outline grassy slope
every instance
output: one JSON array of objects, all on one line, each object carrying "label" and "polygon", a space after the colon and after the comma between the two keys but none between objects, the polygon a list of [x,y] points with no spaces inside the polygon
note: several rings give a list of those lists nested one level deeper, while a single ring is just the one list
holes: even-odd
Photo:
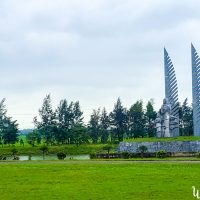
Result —
[{"label": "grassy slope", "polygon": [[56,163],[42,162],[45,164],[27,163],[22,163],[0,164],[0,174],[1,180],[0,184],[1,198],[5,200],[12,199],[46,200],[47,199],[67,199],[80,200],[89,199],[93,200],[98,199],[130,199],[139,200],[145,199],[157,200],[166,199],[164,200],[180,199],[184,200],[193,199],[191,187],[194,185],[200,187],[199,183],[200,177],[199,170],[200,164],[194,163],[141,163],[119,162],[103,162],[91,161],[89,162],[76,162]]},{"label": "grassy slope", "polygon": [[[77,147],[76,145],[68,145],[52,146],[48,146],[49,150],[49,154],[55,154],[59,152],[60,151],[62,151],[69,155],[74,155],[87,154],[99,152],[103,152],[105,153],[107,151],[103,151],[103,146],[106,146],[103,144],[89,144],[85,145],[81,145]],[[31,146],[27,144],[26,143],[24,147],[17,145],[15,145],[15,146],[18,151],[18,153],[16,154],[23,155],[29,155],[29,154],[33,155],[37,155],[42,154],[42,153],[39,146],[37,147],[31,147]],[[6,146],[6,145],[2,148],[1,146],[0,149],[0,155],[4,154],[6,155],[10,155],[11,153],[12,146]],[[114,145],[114,147],[113,152],[117,147],[118,145]]]},{"label": "grassy slope", "polygon": [[[49,153],[51,154],[55,154],[60,151],[62,151],[66,153],[71,155],[80,154],[86,154],[103,152],[105,153],[107,152],[102,150],[105,145],[103,144],[88,144],[86,145],[81,145],[77,147],[76,145],[67,145],[53,146],[49,146]],[[123,141],[132,142],[145,142],[164,141],[181,141],[196,140],[200,140],[200,137],[179,137],[175,138],[145,138],[127,139]],[[19,156],[20,155],[29,155],[29,154],[33,155],[37,155],[41,154],[39,147],[33,147],[28,144],[24,138],[25,143],[24,147],[20,146],[19,142],[15,144],[16,149],[17,148]],[[11,149],[13,148],[12,146],[4,145],[3,149],[0,145],[0,155],[4,154],[9,155],[11,154]],[[117,145],[113,145],[114,147],[113,152],[119,146]]]},{"label": "grassy slope", "polygon": [[169,141],[189,141],[200,140],[200,137],[188,136],[178,136],[180,137],[170,138],[139,138],[133,139],[135,138],[130,139],[126,139],[123,141],[128,142],[151,142],[164,141],[168,142]]}]

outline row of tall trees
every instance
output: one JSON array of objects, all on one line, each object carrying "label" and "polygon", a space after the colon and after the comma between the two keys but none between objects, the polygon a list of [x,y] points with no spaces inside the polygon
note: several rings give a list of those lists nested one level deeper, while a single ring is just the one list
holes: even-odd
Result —
[{"label": "row of tall trees", "polygon": [[90,136],[94,144],[100,141],[106,143],[109,139],[114,142],[115,141],[121,141],[125,138],[147,137],[151,137],[155,136],[155,130],[154,121],[156,117],[156,113],[153,106],[153,102],[151,99],[147,104],[146,109],[143,108],[143,101],[138,101],[129,108],[131,109],[126,109],[122,104],[122,103],[119,97],[116,103],[112,112],[107,114],[105,107],[100,113],[100,109],[96,110],[93,110],[89,124],[89,130]]},{"label": "row of tall trees", "polygon": [[[42,139],[48,144],[60,143],[64,144],[76,144],[87,143],[90,141],[93,143],[101,142],[102,143],[121,141],[125,138],[150,137],[154,137],[156,133],[154,121],[156,117],[153,100],[149,100],[145,108],[142,101],[137,101],[128,109],[123,106],[119,97],[112,110],[109,114],[105,108],[101,109],[93,110],[87,125],[84,124],[83,119],[83,113],[81,110],[79,102],[69,102],[65,99],[61,100],[57,108],[53,109],[50,95],[47,95],[44,99],[42,106],[39,110],[39,120],[35,116],[34,121],[36,129],[31,133],[27,137],[28,142],[34,146],[36,143],[40,143]],[[17,121],[8,116],[7,115],[7,110],[5,104],[5,98],[0,103],[0,144],[14,144],[18,139],[18,126]],[[188,100],[186,99],[179,108],[180,124],[180,135],[189,136],[193,134],[193,114],[192,107],[188,104]]]},{"label": "row of tall trees", "polygon": [[53,109],[50,95],[47,95],[44,99],[42,107],[39,110],[40,121],[39,121],[36,116],[34,119],[34,123],[36,127],[35,133],[33,133],[35,137],[35,141],[36,139],[38,142],[38,138],[43,138],[47,144],[52,144],[56,142],[59,143],[76,143],[76,144],[89,142],[88,141],[87,130],[83,123],[83,113],[80,108],[79,102],[69,102],[68,104],[67,100],[61,100],[59,105],[56,110]]},{"label": "row of tall trees", "polygon": [[[102,143],[121,141],[125,138],[150,137],[154,137],[156,133],[154,120],[156,119],[156,112],[154,108],[153,100],[148,101],[147,105],[144,107],[142,100],[137,101],[128,109],[123,106],[119,97],[112,110],[109,114],[105,108],[93,110],[87,125],[84,124],[83,119],[83,113],[81,110],[79,102],[69,102],[65,99],[60,101],[58,107],[54,110],[52,106],[51,96],[47,95],[44,100],[42,106],[39,110],[40,121],[35,116],[34,123],[37,129],[32,133],[31,137],[34,138],[34,142],[40,142],[42,137],[47,144],[60,143],[70,144],[73,143],[77,144],[86,143],[90,141],[93,143],[101,142]],[[180,129],[181,135],[192,135],[193,131],[192,112],[192,108],[188,104],[186,99],[180,107]],[[33,142],[33,138],[29,140]]]}]

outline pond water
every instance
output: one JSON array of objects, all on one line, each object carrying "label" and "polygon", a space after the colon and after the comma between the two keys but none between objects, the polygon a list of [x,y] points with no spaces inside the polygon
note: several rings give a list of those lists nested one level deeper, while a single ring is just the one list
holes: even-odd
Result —
[{"label": "pond water", "polygon": [[[67,155],[65,159],[63,160],[89,160],[90,158],[90,156],[88,155]],[[43,160],[43,156],[41,155],[32,155],[31,158],[27,155],[22,155],[24,156],[18,156],[20,161],[33,160]],[[45,155],[45,160],[58,160],[57,155]],[[8,156],[7,155],[6,160],[13,160],[13,156]]]}]

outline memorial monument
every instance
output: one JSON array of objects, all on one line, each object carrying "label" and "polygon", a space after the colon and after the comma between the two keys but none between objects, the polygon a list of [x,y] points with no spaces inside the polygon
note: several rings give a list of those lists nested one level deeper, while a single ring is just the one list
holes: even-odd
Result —
[{"label": "memorial monument", "polygon": [[191,48],[192,66],[192,95],[193,101],[192,99],[193,109],[193,120],[194,132],[194,136],[200,136],[200,59],[198,55],[196,50],[192,44],[191,43]]},{"label": "memorial monument", "polygon": [[165,48],[164,49],[164,59],[165,79],[165,97],[163,101],[163,104],[157,115],[157,117],[155,121],[157,137],[175,137],[179,136],[179,111],[178,94],[177,79],[176,81],[175,71],[171,60]]}]

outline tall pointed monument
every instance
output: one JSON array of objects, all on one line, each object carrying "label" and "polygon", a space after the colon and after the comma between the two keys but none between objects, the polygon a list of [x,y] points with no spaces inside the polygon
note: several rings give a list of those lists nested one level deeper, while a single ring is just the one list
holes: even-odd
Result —
[{"label": "tall pointed monument", "polygon": [[[166,49],[164,47],[164,59],[165,77],[165,98],[168,99],[168,103],[170,104],[171,108],[171,112],[170,114],[178,119],[179,119],[179,110],[178,93],[178,89],[176,77],[174,67]],[[174,137],[179,136],[179,128],[176,128],[172,130],[171,136]]]},{"label": "tall pointed monument", "polygon": [[175,74],[175,71],[171,60],[165,48],[164,49],[164,62],[165,82],[165,97],[163,101],[163,104],[157,114],[157,117],[155,121],[156,129],[156,133],[157,137],[175,137],[179,136],[179,110],[178,93],[178,89],[177,82]]},{"label": "tall pointed monument", "polygon": [[191,45],[191,49],[192,67],[192,94],[193,102],[192,100],[193,108],[193,120],[194,132],[194,136],[200,136],[200,60],[199,55],[198,55],[196,50],[193,45],[192,43]]}]

